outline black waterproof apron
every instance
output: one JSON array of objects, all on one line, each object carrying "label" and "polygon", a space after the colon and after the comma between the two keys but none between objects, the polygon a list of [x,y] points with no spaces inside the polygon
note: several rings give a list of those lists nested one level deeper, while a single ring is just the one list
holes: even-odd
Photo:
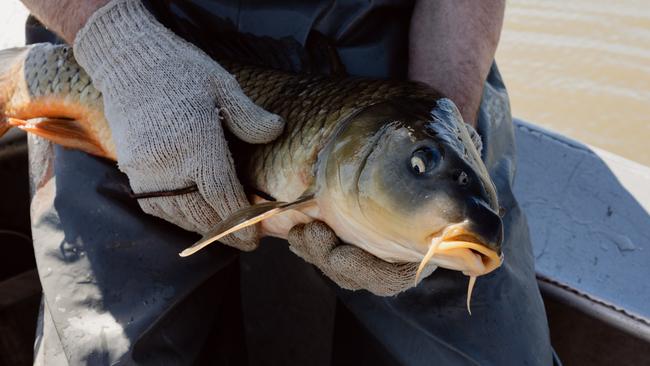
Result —
[{"label": "black waterproof apron", "polygon": [[[143,213],[128,195],[127,180],[113,164],[78,152],[55,147],[49,164],[45,158],[49,151],[30,137],[30,154],[37,187],[32,204],[32,228],[36,256],[44,293],[37,343],[37,361],[100,364],[117,362],[151,364],[281,364],[528,365],[549,365],[553,363],[545,312],[534,275],[532,251],[525,219],[511,192],[515,169],[514,138],[507,95],[497,69],[493,67],[486,83],[477,127],[484,141],[483,158],[498,189],[500,203],[505,209],[504,265],[496,271],[480,278],[474,291],[471,317],[465,308],[467,276],[440,269],[415,288],[392,298],[377,297],[364,291],[350,292],[336,287],[311,266],[289,252],[282,240],[265,240],[256,252],[243,254],[222,245],[181,260],[176,253],[198,237]],[[196,0],[192,1],[152,1],[148,4],[157,17],[179,34],[200,44],[218,35],[218,24],[225,22],[238,31],[277,38],[290,37],[304,44],[313,29],[332,39],[348,72],[353,75],[400,78],[406,77],[409,21],[413,5],[411,1],[222,1]]]}]

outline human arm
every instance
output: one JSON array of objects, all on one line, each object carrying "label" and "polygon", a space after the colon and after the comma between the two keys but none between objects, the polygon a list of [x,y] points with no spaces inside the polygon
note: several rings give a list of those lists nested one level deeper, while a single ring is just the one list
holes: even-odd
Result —
[{"label": "human arm", "polygon": [[107,4],[110,0],[61,0],[57,1],[45,0],[21,0],[31,13],[39,19],[45,26],[59,35],[67,42],[72,44],[78,31],[82,28],[93,13],[103,6]]},{"label": "human arm", "polygon": [[466,0],[418,0],[415,5],[411,22],[409,42],[409,78],[429,84],[454,101],[457,105],[465,121],[475,126],[483,89],[483,85],[492,63],[499,39],[502,26],[506,0],[488,0],[484,1]]},{"label": "human arm", "polygon": [[[240,139],[250,143],[269,142],[282,132],[284,123],[279,117],[263,110],[244,95],[234,77],[199,49],[185,41],[159,23],[138,0],[88,1],[101,8],[86,8],[86,1],[65,0],[52,7],[47,1],[30,0],[28,5],[42,21],[69,41],[74,40],[74,57],[90,76],[95,86],[102,92],[105,113],[116,149],[119,169],[127,174],[132,190],[137,194],[153,194],[137,200],[144,211],[195,232],[207,233],[225,216],[249,204],[235,171],[224,133],[226,128]],[[254,249],[257,244],[257,232],[252,228],[223,239],[226,243],[244,250]],[[68,17],[86,17],[86,21],[70,22]],[[179,194],[161,196],[157,193],[171,191]],[[183,190],[195,186],[195,191]]]}]

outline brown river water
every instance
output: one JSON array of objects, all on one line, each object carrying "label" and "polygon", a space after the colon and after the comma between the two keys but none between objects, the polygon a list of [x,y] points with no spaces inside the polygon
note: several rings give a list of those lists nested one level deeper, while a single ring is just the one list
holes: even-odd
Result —
[{"label": "brown river water", "polygon": [[505,21],[496,58],[510,94],[514,116],[545,127],[590,145],[596,146],[641,163],[650,166],[650,0],[624,0],[620,1],[588,0],[559,1],[555,0],[508,0]]}]

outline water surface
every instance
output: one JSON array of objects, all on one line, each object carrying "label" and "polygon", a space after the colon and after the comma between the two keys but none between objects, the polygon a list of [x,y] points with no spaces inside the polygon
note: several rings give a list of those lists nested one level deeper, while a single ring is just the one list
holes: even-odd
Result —
[{"label": "water surface", "polygon": [[496,56],[511,97],[513,115],[556,131],[588,144],[594,145],[650,166],[650,0],[624,0],[620,1],[586,0],[561,1],[557,0],[509,0],[507,6],[505,22],[500,45]]}]

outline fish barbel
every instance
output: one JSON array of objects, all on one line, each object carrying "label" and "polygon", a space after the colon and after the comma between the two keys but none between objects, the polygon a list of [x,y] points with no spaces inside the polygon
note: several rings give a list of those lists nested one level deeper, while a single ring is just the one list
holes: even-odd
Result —
[{"label": "fish barbel", "polygon": [[[328,224],[343,241],[356,245],[388,262],[421,262],[418,274],[426,267],[438,266],[462,272],[470,277],[468,300],[476,276],[487,274],[501,265],[502,226],[495,188],[456,106],[427,85],[410,82],[295,74],[220,60],[221,64],[236,77],[245,94],[263,108],[284,118],[287,123],[284,133],[271,144],[251,145],[229,138],[237,170],[243,185],[249,189],[252,206],[236,212],[222,221],[215,230],[180,255],[189,255],[224,236],[249,225],[258,224],[261,235],[286,238],[291,226],[320,219]],[[59,144],[116,161],[115,148],[105,116],[101,92],[94,88],[90,78],[76,62],[70,47],[40,44],[29,47],[0,51],[0,135],[13,125]]]}]

